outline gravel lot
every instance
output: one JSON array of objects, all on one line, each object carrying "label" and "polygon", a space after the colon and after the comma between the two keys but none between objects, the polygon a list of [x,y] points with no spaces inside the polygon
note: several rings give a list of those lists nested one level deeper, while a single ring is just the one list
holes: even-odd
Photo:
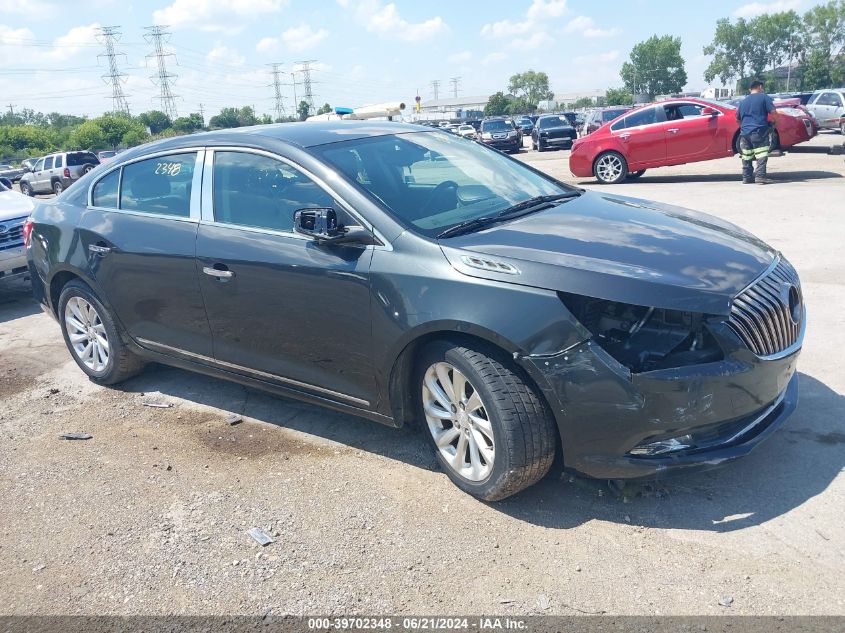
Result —
[{"label": "gravel lot", "polygon": [[[737,158],[652,171],[640,180],[604,190],[697,208],[738,223],[785,252],[801,274],[811,319],[801,362],[801,405],[783,428],[745,460],[720,470],[652,484],[629,485],[621,495],[602,482],[573,478],[558,470],[532,490],[500,503],[484,504],[458,491],[438,469],[419,435],[267,395],[218,380],[158,366],[115,390],[90,384],[69,358],[56,324],[31,301],[25,283],[0,285],[0,612],[7,614],[194,614],[431,613],[572,614],[845,614],[845,396],[845,257],[845,161],[823,151],[844,139],[828,133],[787,156],[769,160],[773,186],[741,186]],[[520,158],[570,182],[566,151],[521,154]],[[246,534],[255,525],[273,535],[275,542],[262,548]],[[86,441],[60,441],[62,432],[87,432],[94,438]],[[242,414],[244,423],[228,426],[228,414]],[[171,403],[171,408],[151,408],[143,403]]]}]

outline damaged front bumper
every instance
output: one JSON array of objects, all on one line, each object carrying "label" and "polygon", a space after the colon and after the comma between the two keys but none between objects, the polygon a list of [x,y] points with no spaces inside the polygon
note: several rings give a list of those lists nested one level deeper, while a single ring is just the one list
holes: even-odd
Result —
[{"label": "damaged front bumper", "polygon": [[721,361],[633,374],[590,339],[559,355],[526,357],[532,365],[532,372],[544,377],[546,397],[555,409],[562,439],[565,467],[591,477],[612,479],[651,477],[672,472],[716,466],[746,455],[777,428],[796,409],[798,397],[797,359],[804,332],[795,345],[777,357],[760,358],[738,344]]}]

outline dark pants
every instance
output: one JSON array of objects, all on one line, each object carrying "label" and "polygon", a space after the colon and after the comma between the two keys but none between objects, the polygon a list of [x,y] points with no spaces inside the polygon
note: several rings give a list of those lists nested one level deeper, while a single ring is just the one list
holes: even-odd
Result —
[{"label": "dark pants", "polygon": [[[756,131],[749,134],[740,136],[739,141],[740,156],[742,160],[743,181],[752,181],[758,178],[766,178],[767,161],[770,147],[770,139],[768,130],[764,131]],[[752,163],[755,159],[758,162],[755,169]]]}]

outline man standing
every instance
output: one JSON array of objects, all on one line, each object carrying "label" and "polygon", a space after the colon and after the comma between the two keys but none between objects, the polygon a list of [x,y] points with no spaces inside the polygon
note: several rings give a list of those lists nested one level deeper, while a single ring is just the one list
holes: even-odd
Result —
[{"label": "man standing", "polygon": [[[775,109],[773,101],[764,91],[764,82],[755,79],[750,86],[750,94],[742,100],[736,112],[736,118],[740,125],[739,149],[742,162],[743,184],[768,184],[772,181],[767,178],[767,162],[769,151],[770,141],[768,117]],[[753,160],[757,161],[756,170],[752,164]]]}]

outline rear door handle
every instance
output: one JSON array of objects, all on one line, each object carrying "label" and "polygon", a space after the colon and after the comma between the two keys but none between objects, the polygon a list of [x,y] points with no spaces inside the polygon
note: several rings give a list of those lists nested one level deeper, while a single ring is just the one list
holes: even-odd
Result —
[{"label": "rear door handle", "polygon": [[222,270],[212,267],[203,267],[203,273],[210,276],[221,279],[228,279],[234,277],[235,273],[229,270]]},{"label": "rear door handle", "polygon": [[94,244],[88,246],[89,252],[101,255],[105,255],[111,252],[111,248],[110,247]]},{"label": "rear door handle", "polygon": [[671,128],[667,130],[670,133],[674,134],[678,132],[679,132],[679,128]]},{"label": "rear door handle", "polygon": [[628,139],[631,135],[631,133],[629,133],[625,132],[625,133],[620,134],[620,138],[623,139]]}]

